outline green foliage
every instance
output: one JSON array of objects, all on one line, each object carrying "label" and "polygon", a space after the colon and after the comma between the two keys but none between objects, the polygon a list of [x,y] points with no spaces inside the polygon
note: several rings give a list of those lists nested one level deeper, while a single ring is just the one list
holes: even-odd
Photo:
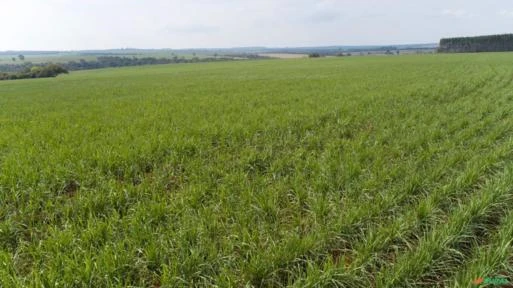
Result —
[{"label": "green foliage", "polygon": [[441,39],[439,48],[438,52],[453,53],[476,52],[492,52],[513,51],[513,34],[503,34],[501,35],[478,36],[476,37],[467,37],[451,38]]},{"label": "green foliage", "polygon": [[60,65],[56,64],[49,64],[45,66],[34,66],[30,68],[26,68],[25,72],[15,73],[0,73],[0,80],[14,80],[19,79],[40,78],[44,78],[55,77],[61,74],[66,74],[69,72]]},{"label": "green foliage", "polygon": [[474,279],[513,274],[512,222],[513,152],[513,54],[497,53],[493,54],[326,58],[311,61],[306,59],[165,65],[77,72],[68,76],[34,81],[6,81],[0,83],[0,206],[0,286],[11,287],[376,287],[469,287]]},{"label": "green foliage", "polygon": [[[191,58],[180,57],[176,56],[172,58],[165,58],[145,57],[139,58],[135,57],[101,56],[97,57],[96,60],[87,60],[83,59],[60,63],[59,65],[65,69],[70,71],[85,70],[98,69],[114,67],[121,67],[136,66],[170,64],[177,64],[220,61],[226,61],[246,59],[267,59],[265,57],[249,54],[234,54],[223,57],[215,57],[217,58],[208,57],[200,58],[195,56]],[[31,69],[34,67],[54,65],[53,63],[41,63],[36,66],[30,62],[19,64],[6,64],[0,65],[0,72],[24,72]]]}]

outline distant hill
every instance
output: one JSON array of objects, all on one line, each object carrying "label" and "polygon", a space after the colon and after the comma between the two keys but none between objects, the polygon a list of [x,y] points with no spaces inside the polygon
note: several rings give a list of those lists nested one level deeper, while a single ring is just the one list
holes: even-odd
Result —
[{"label": "distant hill", "polygon": [[307,47],[244,47],[222,48],[202,48],[180,49],[140,49],[132,48],[118,49],[96,50],[62,51],[0,51],[0,56],[17,55],[44,55],[68,53],[72,53],[76,55],[126,55],[165,52],[171,53],[190,54],[196,53],[201,54],[251,54],[274,53],[284,53],[301,54],[318,53],[326,55],[335,54],[345,52],[379,51],[394,50],[411,50],[434,49],[438,49],[438,44],[434,43],[426,44],[387,45],[372,45],[350,46],[329,46]]},{"label": "distant hill", "polygon": [[307,47],[252,47],[230,48],[195,49],[186,49],[176,50],[185,53],[206,53],[204,54],[215,53],[223,54],[230,53],[255,53],[259,54],[270,53],[280,53],[303,54],[318,53],[328,55],[351,52],[374,51],[401,50],[413,50],[436,49],[438,48],[438,44],[434,43],[429,43],[427,44],[417,44],[395,45],[374,45],[368,46],[364,45],[360,46],[329,46]]}]

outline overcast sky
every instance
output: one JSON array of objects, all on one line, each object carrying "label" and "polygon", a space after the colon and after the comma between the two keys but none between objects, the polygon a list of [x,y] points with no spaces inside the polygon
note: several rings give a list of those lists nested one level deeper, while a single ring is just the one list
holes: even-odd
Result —
[{"label": "overcast sky", "polygon": [[307,46],[427,43],[437,42],[441,37],[506,33],[513,32],[513,0],[430,0],[426,1],[404,0],[0,0],[0,50],[67,50],[121,48],[191,48],[253,46]]}]

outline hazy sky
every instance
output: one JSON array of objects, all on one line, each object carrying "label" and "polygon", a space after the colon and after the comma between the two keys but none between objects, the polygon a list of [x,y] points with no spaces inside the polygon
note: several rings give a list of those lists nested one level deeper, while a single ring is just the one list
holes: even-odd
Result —
[{"label": "hazy sky", "polygon": [[437,42],[442,37],[465,35],[493,34],[513,32],[513,0],[430,0],[426,1],[402,0],[219,0],[0,0],[0,50],[65,50],[119,48],[131,47],[140,48],[232,47],[239,46],[298,46],[423,43]]}]

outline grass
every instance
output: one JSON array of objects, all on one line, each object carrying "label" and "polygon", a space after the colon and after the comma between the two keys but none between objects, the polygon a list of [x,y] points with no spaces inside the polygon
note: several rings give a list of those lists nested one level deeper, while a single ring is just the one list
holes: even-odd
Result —
[{"label": "grass", "polygon": [[153,66],[76,72],[55,78],[0,82],[0,264],[0,287],[179,287],[183,286],[254,287],[468,287],[479,277],[511,276],[513,271],[511,244],[512,227],[513,119],[509,114],[513,106],[513,53],[276,60]]}]

